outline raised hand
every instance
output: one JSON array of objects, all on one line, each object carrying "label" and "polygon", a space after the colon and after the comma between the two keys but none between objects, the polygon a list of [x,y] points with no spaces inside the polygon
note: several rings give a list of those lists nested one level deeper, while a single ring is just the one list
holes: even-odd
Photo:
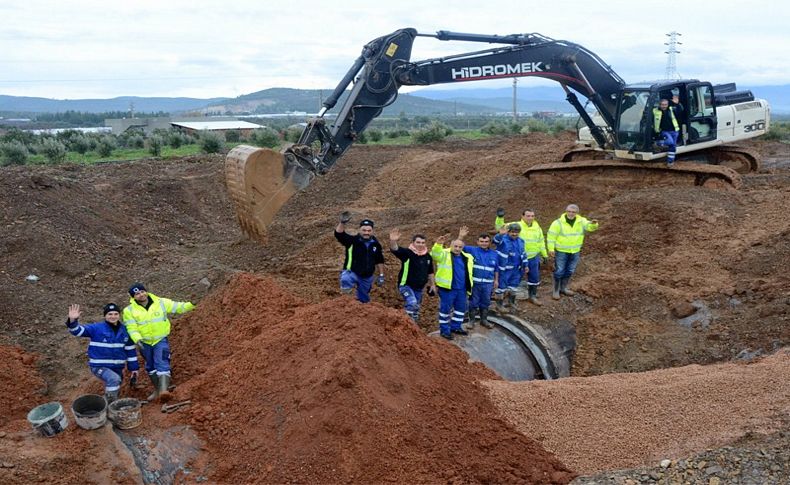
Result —
[{"label": "raised hand", "polygon": [[349,222],[351,219],[351,213],[348,211],[344,211],[340,214],[339,219],[340,223],[344,224]]},{"label": "raised hand", "polygon": [[397,228],[393,228],[389,233],[389,237],[391,241],[397,241],[400,239],[401,235],[400,230]]},{"label": "raised hand", "polygon": [[469,230],[467,226],[461,226],[460,230],[459,228],[458,239],[462,239],[469,234]]},{"label": "raised hand", "polygon": [[451,235],[448,233],[441,236],[440,236],[436,239],[436,243],[442,245],[444,245],[447,241]]},{"label": "raised hand", "polygon": [[77,304],[71,304],[69,307],[68,317],[71,322],[78,320],[81,314],[80,310],[80,306]]}]

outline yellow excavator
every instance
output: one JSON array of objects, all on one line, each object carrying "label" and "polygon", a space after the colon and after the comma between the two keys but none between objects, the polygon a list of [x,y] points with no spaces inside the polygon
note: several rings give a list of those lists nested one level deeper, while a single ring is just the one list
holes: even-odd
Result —
[{"label": "yellow excavator", "polygon": [[[713,177],[738,186],[739,174],[756,170],[759,165],[756,154],[731,143],[765,134],[769,130],[770,108],[765,100],[755,98],[751,92],[737,90],[734,83],[717,85],[693,79],[663,81],[628,85],[598,56],[580,45],[535,33],[500,36],[440,31],[434,34],[422,34],[408,27],[370,41],[315,117],[309,119],[298,141],[281,152],[242,145],[233,149],[227,156],[225,170],[228,189],[234,202],[241,227],[252,238],[264,240],[267,227],[287,200],[310,183],[315,176],[325,174],[384,108],[395,102],[400,86],[419,86],[503,78],[536,76],[557,81],[566,92],[568,102],[576,109],[585,127],[579,131],[579,147],[563,157],[563,162],[531,166],[524,174],[591,168],[632,168],[666,170],[693,177],[698,185]],[[661,100],[676,97],[682,107],[681,132],[676,162],[670,170],[661,162],[666,156],[666,150],[654,143],[653,110]],[[493,48],[439,58],[411,62],[411,51],[415,37],[430,37],[444,41],[462,41],[495,44]],[[352,82],[352,87],[331,125],[327,126],[326,112],[333,108]],[[591,117],[575,93],[582,94],[597,112]]]}]

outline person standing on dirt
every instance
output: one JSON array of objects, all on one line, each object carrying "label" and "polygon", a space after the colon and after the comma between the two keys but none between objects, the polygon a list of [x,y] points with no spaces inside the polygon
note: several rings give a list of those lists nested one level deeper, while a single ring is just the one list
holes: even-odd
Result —
[{"label": "person standing on dirt", "polygon": [[165,401],[170,399],[169,387],[171,377],[170,350],[168,338],[171,327],[167,314],[181,314],[194,310],[194,305],[190,302],[181,302],[160,297],[148,292],[142,283],[135,283],[129,288],[130,304],[123,310],[123,322],[133,342],[138,345],[145,362],[145,368],[154,386],[154,392],[148,397],[148,401],[160,400]]},{"label": "person standing on dirt", "polygon": [[[474,258],[473,266],[472,279],[473,284],[471,296],[469,300],[469,326],[474,327],[476,317],[479,313],[481,325],[487,328],[493,328],[493,324],[488,321],[488,316],[492,294],[498,283],[498,253],[491,248],[491,237],[486,233],[481,233],[478,237],[476,246],[464,246],[463,250]],[[464,239],[468,233],[468,227],[464,226],[460,229],[458,239]]]},{"label": "person standing on dirt", "polygon": [[[519,235],[524,242],[528,260],[527,265],[529,270],[527,274],[528,301],[538,306],[542,305],[537,296],[537,291],[541,281],[540,272],[540,266],[548,257],[545,241],[544,233],[539,223],[535,218],[535,211],[531,209],[527,209],[523,211],[521,219],[517,223],[521,228]],[[498,208],[495,223],[495,229],[498,230],[502,227],[514,224],[514,222],[510,222],[506,223],[504,218],[505,212],[503,208]]]},{"label": "person standing on dirt", "polygon": [[520,238],[521,226],[517,223],[512,223],[508,225],[500,227],[498,234],[494,238],[494,242],[497,246],[499,279],[495,294],[498,311],[504,311],[506,298],[510,307],[514,312],[519,310],[516,299],[521,279],[528,275],[529,269],[527,256],[524,241]]},{"label": "person standing on dirt", "polygon": [[105,397],[108,404],[117,399],[123,378],[123,371],[125,366],[130,372],[133,379],[137,378],[139,367],[136,349],[125,327],[120,322],[120,308],[112,302],[103,307],[104,321],[90,324],[79,324],[79,318],[81,314],[80,305],[74,304],[70,305],[66,324],[71,334],[77,337],[90,338],[87,351],[89,368],[93,374],[104,382],[105,388]]},{"label": "person standing on dirt", "polygon": [[345,259],[340,276],[340,289],[343,294],[350,294],[356,286],[356,297],[359,302],[367,304],[370,300],[369,294],[374,278],[374,272],[379,272],[376,281],[377,286],[382,287],[385,281],[384,274],[384,259],[382,247],[373,234],[374,222],[369,219],[364,219],[360,222],[358,234],[354,237],[346,232],[345,226],[351,219],[351,215],[347,211],[342,213],[335,229],[334,235],[338,242],[346,248]]},{"label": "person standing on dirt", "polygon": [[474,285],[472,279],[474,258],[463,251],[464,245],[463,241],[459,239],[452,241],[450,248],[445,248],[444,244],[449,237],[449,233],[438,238],[432,248],[430,254],[436,265],[435,280],[439,295],[439,324],[440,334],[444,339],[453,340],[453,334],[468,335],[467,331],[463,329],[463,321],[467,306],[467,298],[471,293]]},{"label": "person standing on dirt", "polygon": [[667,158],[667,165],[671,167],[674,163],[676,155],[676,150],[680,127],[676,116],[674,107],[669,107],[669,99],[661,99],[659,103],[659,107],[653,109],[654,121],[654,134],[658,138],[657,145],[667,147],[668,151]]},{"label": "person standing on dirt", "polygon": [[548,255],[554,259],[553,290],[552,298],[558,300],[561,294],[572,297],[575,293],[568,288],[569,282],[579,261],[585,234],[598,230],[598,223],[596,219],[589,220],[578,214],[580,208],[575,204],[571,204],[566,207],[565,213],[552,223],[549,229],[547,237]]},{"label": "person standing on dirt", "polygon": [[405,300],[404,308],[406,313],[416,324],[420,320],[420,308],[423,296],[423,290],[428,283],[430,289],[429,293],[434,294],[436,291],[432,259],[428,251],[425,235],[417,234],[412,237],[412,241],[408,248],[399,247],[398,242],[401,235],[399,229],[395,228],[389,233],[390,250],[402,263],[401,269],[398,275],[398,290]]}]

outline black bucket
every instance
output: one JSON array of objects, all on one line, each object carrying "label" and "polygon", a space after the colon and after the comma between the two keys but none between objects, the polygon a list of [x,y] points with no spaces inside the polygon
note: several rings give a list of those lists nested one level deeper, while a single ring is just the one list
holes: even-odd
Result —
[{"label": "black bucket", "polygon": [[98,429],[105,425],[107,418],[107,402],[103,396],[94,394],[81,395],[72,403],[72,413],[74,414],[77,425],[84,429],[89,430]]}]

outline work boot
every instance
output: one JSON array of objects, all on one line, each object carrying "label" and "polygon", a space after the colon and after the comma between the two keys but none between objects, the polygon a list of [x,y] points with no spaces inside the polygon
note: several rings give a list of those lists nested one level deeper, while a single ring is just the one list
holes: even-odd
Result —
[{"label": "work boot", "polygon": [[159,400],[161,402],[167,402],[172,398],[170,391],[169,392],[170,376],[168,375],[160,375],[158,388]]},{"label": "work boot", "polygon": [[105,394],[105,398],[107,402],[108,405],[117,400],[120,391],[116,390],[114,391],[106,391]]},{"label": "work boot", "polygon": [[500,294],[495,294],[494,298],[496,302],[496,308],[498,312],[503,313],[505,312],[505,297],[504,293]]},{"label": "work boot", "polygon": [[452,334],[456,334],[465,336],[468,335],[468,331],[462,328],[458,328],[460,329],[452,329],[451,332]]},{"label": "work boot", "polygon": [[480,310],[480,315],[481,325],[485,327],[486,328],[491,329],[495,326],[487,320],[488,316],[489,310],[490,309],[486,308]]},{"label": "work boot", "polygon": [[515,293],[511,293],[508,297],[510,306],[512,312],[516,312],[519,311],[518,303],[517,302]]},{"label": "work boot", "polygon": [[553,290],[552,297],[555,301],[560,299],[560,282],[557,278],[553,278]]},{"label": "work boot", "polygon": [[528,301],[537,306],[542,306],[542,302],[538,300],[537,295],[537,286],[532,284],[529,288],[529,296]]},{"label": "work boot", "polygon": [[452,333],[447,333],[447,334],[439,332],[441,337],[446,339],[447,340],[454,340]]},{"label": "work boot", "polygon": [[468,310],[468,329],[472,329],[475,327],[477,314],[478,309],[474,308]]},{"label": "work boot", "polygon": [[561,280],[560,285],[560,292],[564,295],[568,296],[572,296],[576,293],[568,288],[570,277],[566,277]]},{"label": "work boot", "polygon": [[154,389],[153,393],[148,396],[147,399],[148,402],[152,402],[158,399],[159,395],[159,378],[158,374],[149,374],[149,377],[153,385]]}]

